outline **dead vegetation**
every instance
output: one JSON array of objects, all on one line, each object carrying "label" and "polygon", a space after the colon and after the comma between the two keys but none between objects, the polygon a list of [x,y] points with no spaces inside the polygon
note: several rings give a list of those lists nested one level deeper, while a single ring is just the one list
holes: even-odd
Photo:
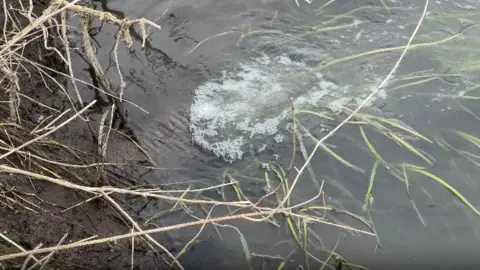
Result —
[{"label": "dead vegetation", "polygon": [[[272,190],[256,203],[242,196],[235,200],[214,200],[202,195],[203,191],[236,187],[234,180],[217,186],[200,189],[151,188],[135,179],[136,161],[149,159],[128,124],[123,105],[127,101],[123,96],[125,85],[116,53],[121,43],[128,47],[133,43],[130,32],[133,27],[140,32],[144,41],[148,33],[161,27],[145,19],[130,20],[118,18],[111,14],[94,10],[75,1],[52,0],[46,7],[32,1],[3,1],[2,21],[3,28],[0,52],[2,115],[0,138],[1,159],[0,202],[4,221],[0,226],[0,264],[5,268],[38,269],[51,267],[66,268],[131,268],[143,266],[159,268],[159,265],[184,269],[178,260],[195,241],[207,224],[232,229],[239,235],[251,268],[251,255],[243,235],[236,227],[219,224],[224,221],[242,219],[254,222],[272,222],[276,216],[286,217],[289,223],[293,221],[306,224],[315,221],[370,235],[374,233],[324,221],[320,212],[305,213],[309,203],[323,194],[320,188],[316,197],[297,205],[291,205],[287,198],[276,207],[269,206],[263,199],[279,192],[288,192],[287,174],[279,173],[271,182]],[[95,54],[89,28],[93,20],[99,20],[117,27],[114,55],[117,65],[119,84],[112,83]],[[196,221],[162,227],[156,227],[138,218],[126,202],[133,197],[144,201],[157,200],[172,208],[160,209],[163,213],[181,209]],[[150,235],[198,225],[200,232],[180,249],[173,248],[155,239]],[[78,53],[94,71],[95,81],[91,83],[79,80],[72,68],[71,53]],[[110,148],[123,147],[127,144],[135,145],[132,151],[137,160],[117,162],[121,157],[108,155]],[[81,48],[71,48],[69,34],[72,30],[81,33]],[[86,85],[95,92],[97,98],[91,101],[84,100],[79,85]],[[229,215],[216,216],[215,208],[228,208]],[[201,209],[205,216],[197,216],[191,208]],[[78,25],[70,25],[70,17],[80,20]]]}]

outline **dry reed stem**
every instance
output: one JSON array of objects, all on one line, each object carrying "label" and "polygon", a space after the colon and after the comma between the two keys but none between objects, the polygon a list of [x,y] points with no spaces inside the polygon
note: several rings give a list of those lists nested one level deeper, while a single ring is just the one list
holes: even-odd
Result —
[{"label": "dry reed stem", "polygon": [[[127,213],[125,211],[120,205],[104,192],[100,193],[127,219],[138,232],[143,232],[142,228],[139,226],[137,222],[135,222],[133,218]],[[145,238],[150,242],[161,249],[172,258],[177,265],[178,265],[181,270],[184,270],[183,266],[180,263],[177,259],[169,250],[159,243],[149,235],[145,233]]]},{"label": "dry reed stem", "polygon": [[2,55],[16,44],[26,37],[31,32],[39,27],[48,20],[52,18],[56,15],[68,9],[84,16],[91,16],[103,21],[115,24],[122,29],[122,39],[126,42],[127,46],[133,43],[132,39],[126,29],[133,25],[139,25],[142,30],[148,25],[161,30],[160,26],[148,20],[144,19],[128,20],[130,19],[119,19],[112,14],[111,13],[94,10],[83,6],[75,5],[81,0],[74,0],[71,2],[64,0],[52,0],[50,6],[46,9],[44,11],[42,15],[33,21],[19,33],[7,42],[0,51],[0,55]]},{"label": "dry reed stem", "polygon": [[[24,12],[31,23],[8,40],[6,33],[6,27],[4,31],[5,44],[0,47],[0,61],[2,64],[2,72],[8,75],[9,84],[10,108],[10,117],[15,120],[19,119],[17,109],[18,111],[18,79],[15,72],[6,67],[6,61],[2,58],[11,57],[15,46],[19,44],[19,48],[23,48],[26,44],[21,42],[27,38],[38,29],[42,31],[44,45],[46,49],[55,51],[56,53],[68,67],[69,76],[76,93],[79,104],[82,104],[82,99],[79,93],[76,81],[74,78],[70,54],[70,48],[67,33],[66,21],[67,11],[71,11],[83,18],[82,23],[89,18],[97,18],[103,21],[117,25],[119,29],[115,48],[117,48],[119,39],[123,40],[129,48],[133,42],[128,29],[135,25],[139,25],[144,41],[146,38],[146,26],[153,27],[157,29],[161,29],[159,25],[143,18],[134,20],[124,19],[119,19],[112,14],[107,12],[98,11],[84,6],[75,5],[79,0],[71,2],[62,0],[53,0],[40,17],[36,18],[31,17],[32,15],[33,6],[29,7],[30,12]],[[56,24],[57,31],[62,38],[67,59],[55,47],[51,47],[47,45],[48,36],[48,31],[45,22],[49,22],[53,28]],[[90,60],[101,83],[105,91],[111,95],[114,93],[105,82],[104,74],[100,70],[95,55],[88,53],[88,47],[91,47],[90,43],[84,40],[83,44],[87,46],[85,49]],[[119,88],[120,90],[120,101],[123,102],[123,90],[125,86],[118,62],[118,57],[115,50],[115,54],[117,61],[117,67],[121,81]],[[67,96],[74,110],[76,111],[76,107],[67,93]],[[55,18],[57,14],[61,15],[61,23],[58,23]],[[122,109],[122,106],[114,99],[118,110]],[[87,30],[83,29],[82,33],[86,35]],[[4,28],[8,17],[6,16]],[[65,89],[59,85],[66,94]],[[21,62],[17,60],[18,66]],[[3,5],[6,6],[5,0]],[[20,59],[24,60],[22,56]]]},{"label": "dry reed stem", "polygon": [[[25,270],[28,265],[29,262],[32,257],[33,259],[33,255],[31,254],[29,255],[28,255],[21,267],[21,270]],[[37,250],[38,249],[42,246],[44,245],[41,243],[37,245],[33,250]]]},{"label": "dry reed stem", "polygon": [[225,205],[244,208],[251,206],[251,202],[247,201],[229,202],[216,201],[202,200],[193,200],[167,196],[161,195],[156,194],[152,192],[140,192],[133,190],[104,186],[106,187],[90,187],[74,184],[59,178],[55,178],[15,168],[5,165],[0,165],[0,170],[11,173],[23,175],[53,183],[57,185],[72,189],[86,192],[95,194],[103,192],[112,192],[120,194],[136,195],[137,196],[154,198],[161,199],[169,201],[189,203],[196,204],[202,204]]},{"label": "dry reed stem", "polygon": [[[70,46],[69,41],[67,33],[67,13],[68,12],[64,11],[61,14],[61,27],[62,41],[64,45],[64,50],[67,57],[66,64],[67,62],[68,67],[68,71],[71,78],[73,78],[74,77],[73,68],[71,64],[73,62],[71,61]],[[83,104],[83,100],[82,100],[76,81],[77,80],[71,79],[71,82],[74,88],[78,101],[79,104]]]},{"label": "dry reed stem", "polygon": [[[9,243],[23,252],[28,252],[28,251],[18,244],[6,236],[1,232],[0,233],[0,237],[4,240]],[[36,263],[41,264],[40,260],[39,260],[35,257],[33,257]]]},{"label": "dry reed stem", "polygon": [[[43,262],[40,267],[39,270],[43,269],[48,263],[49,261],[53,256],[56,252],[57,251],[53,251],[48,254],[48,255],[41,259]],[[66,239],[68,235],[68,233],[66,233],[60,240],[57,244],[57,246],[63,244],[63,243]],[[34,264],[27,269],[30,270],[34,269],[37,265],[37,263]]]},{"label": "dry reed stem", "polygon": [[53,0],[48,8],[44,10],[43,15],[38,18],[27,26],[22,29],[22,31],[17,34],[10,40],[7,39],[5,44],[0,47],[0,56],[2,56],[15,45],[25,38],[31,32],[39,27],[48,20],[65,10],[76,5],[80,0],[74,0],[71,2],[59,0]]},{"label": "dry reed stem", "polygon": [[[16,258],[56,251],[66,250],[86,246],[111,242],[138,236],[142,236],[148,234],[163,232],[180,229],[188,227],[197,226],[207,223],[208,224],[233,220],[244,219],[250,217],[275,214],[284,212],[275,209],[271,209],[258,212],[241,214],[229,216],[214,218],[168,226],[132,233],[125,234],[94,240],[78,242],[54,247],[43,248],[30,251],[22,252],[0,256],[0,261],[8,260]],[[351,228],[356,231],[368,235],[374,236],[374,233]],[[300,216],[299,214],[294,216]]]},{"label": "dry reed stem", "polygon": [[17,151],[42,139],[53,133],[70,122],[76,118],[82,113],[86,111],[89,108],[96,103],[96,100],[94,100],[77,113],[68,119],[49,131],[29,141],[28,141],[21,145],[12,149],[6,153],[0,156],[0,160],[4,159],[5,158],[11,154],[17,152]]}]

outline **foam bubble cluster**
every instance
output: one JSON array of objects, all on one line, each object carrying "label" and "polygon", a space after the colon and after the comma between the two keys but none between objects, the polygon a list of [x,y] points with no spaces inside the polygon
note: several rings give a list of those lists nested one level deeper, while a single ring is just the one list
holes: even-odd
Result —
[{"label": "foam bubble cluster", "polygon": [[[241,63],[235,71],[225,71],[220,78],[209,81],[198,87],[195,92],[194,101],[190,109],[190,127],[194,142],[203,148],[226,160],[231,162],[242,158],[244,154],[244,146],[256,138],[264,138],[263,145],[266,137],[271,137],[272,141],[280,141],[279,128],[289,116],[292,97],[295,107],[309,106],[314,107],[321,103],[326,104],[324,100],[332,100],[344,91],[336,84],[323,78],[323,75],[317,72],[302,62],[296,62],[285,56],[271,57],[266,56]],[[333,104],[331,109],[336,109],[338,104]]]}]

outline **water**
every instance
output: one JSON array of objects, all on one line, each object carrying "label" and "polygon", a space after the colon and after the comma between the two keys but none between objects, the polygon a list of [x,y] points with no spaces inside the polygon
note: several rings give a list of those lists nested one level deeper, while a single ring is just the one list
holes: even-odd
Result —
[{"label": "water", "polygon": [[[169,9],[157,22],[163,27],[151,36],[142,50],[140,39],[130,50],[120,49],[119,54],[122,70],[128,83],[125,96],[146,110],[148,115],[133,106],[128,106],[132,124],[154,161],[162,168],[146,176],[150,182],[159,184],[186,183],[200,188],[223,183],[227,173],[238,181],[245,195],[253,200],[264,194],[262,162],[274,159],[285,167],[289,166],[292,150],[289,114],[292,100],[295,107],[326,114],[327,119],[304,113],[297,116],[315,138],[320,138],[345,117],[339,111],[340,105],[356,105],[372,91],[386,75],[398,58],[401,50],[371,53],[363,57],[347,59],[343,58],[378,49],[405,45],[420,16],[423,1],[384,1],[391,9],[385,9],[379,1],[335,1],[320,9],[327,1],[315,1],[311,4],[299,0],[300,8],[293,0],[275,1],[172,1],[138,1],[108,1],[104,7],[130,17],[157,18]],[[479,77],[476,58],[479,38],[477,2],[465,1],[432,1],[425,21],[414,43],[438,42],[436,46],[411,48],[389,85],[366,108],[365,113],[399,120],[431,139],[432,143],[417,141],[412,143],[433,161],[431,165],[371,127],[365,127],[365,132],[377,151],[390,165],[405,162],[421,166],[446,180],[476,207],[480,207],[477,159],[462,152],[443,149],[439,143],[443,140],[460,150],[475,154],[479,148],[454,135],[459,130],[479,137],[478,120],[479,110],[475,99]],[[433,180],[410,172],[410,199],[406,194],[405,185],[379,165],[373,191],[374,202],[371,209],[371,216],[383,247],[376,250],[376,238],[351,233],[317,223],[308,226],[320,237],[309,245],[310,251],[321,257],[321,248],[332,250],[340,238],[336,251],[355,263],[375,269],[388,265],[456,268],[473,264],[479,251],[480,219],[450,192]],[[330,149],[364,172],[346,166],[320,149],[312,160],[313,175],[305,171],[291,199],[297,203],[317,195],[321,180],[325,180],[325,196],[314,203],[318,205],[326,203],[368,218],[362,207],[374,159],[362,138],[357,125],[348,124],[327,142]],[[231,228],[206,228],[202,236],[202,241],[182,259],[188,269],[238,266],[244,270],[246,265],[238,234]],[[268,224],[238,222],[233,224],[242,230],[252,253],[285,257],[297,247],[287,226],[278,227]],[[157,236],[161,240],[185,243],[198,232],[198,227]],[[362,223],[345,215],[330,213],[328,219],[368,230]],[[187,214],[171,213],[158,224],[165,225],[192,220]],[[106,47],[113,44],[113,28],[107,28],[95,38]],[[274,258],[262,259],[253,259],[255,267],[277,268],[281,261]],[[290,267],[305,263],[305,254],[299,249],[290,257]],[[307,136],[301,136],[309,154],[315,143]],[[203,196],[221,200],[217,191],[208,191]],[[109,62],[108,49],[101,49],[100,59]],[[297,150],[296,168],[303,164],[300,149]],[[147,208],[153,212],[166,206],[160,203]],[[462,35],[446,42],[441,41],[458,33]],[[235,199],[235,195],[231,190],[226,195]],[[315,262],[310,258],[309,263],[314,268]],[[112,77],[117,71],[111,67]]]},{"label": "water", "polygon": [[[277,143],[284,143],[283,136],[279,131],[279,125],[288,121],[292,105],[298,108],[318,107],[322,102],[333,112],[338,113],[344,104],[351,99],[343,97],[347,91],[346,87],[342,88],[335,84],[323,78],[322,74],[308,67],[303,63],[295,62],[284,56],[273,58],[265,56],[240,65],[240,71],[224,72],[217,82],[210,81],[198,87],[195,91],[194,102],[190,108],[190,125],[194,142],[201,147],[230,162],[243,158],[243,150],[247,144],[251,144],[254,138],[258,137],[261,142],[265,143],[268,136],[272,136]],[[255,147],[260,150],[265,144]]]}]

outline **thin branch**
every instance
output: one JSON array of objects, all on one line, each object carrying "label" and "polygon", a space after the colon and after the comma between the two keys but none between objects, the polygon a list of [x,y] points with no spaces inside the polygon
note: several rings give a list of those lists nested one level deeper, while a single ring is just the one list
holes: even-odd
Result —
[{"label": "thin branch", "polygon": [[394,66],[385,78],[377,88],[376,90],[372,91],[372,93],[366,97],[360,105],[346,118],[326,135],[318,141],[310,155],[298,172],[289,190],[281,204],[279,204],[278,209],[282,207],[287,201],[294,189],[294,188],[305,169],[308,165],[315,154],[317,150],[322,144],[326,140],[335,134],[343,125],[351,120],[369,101],[374,96],[383,88],[397,69],[407,52],[422,23],[427,11],[429,0],[426,0],[423,12],[418,22],[416,27],[411,36],[401,55],[397,61]]}]

